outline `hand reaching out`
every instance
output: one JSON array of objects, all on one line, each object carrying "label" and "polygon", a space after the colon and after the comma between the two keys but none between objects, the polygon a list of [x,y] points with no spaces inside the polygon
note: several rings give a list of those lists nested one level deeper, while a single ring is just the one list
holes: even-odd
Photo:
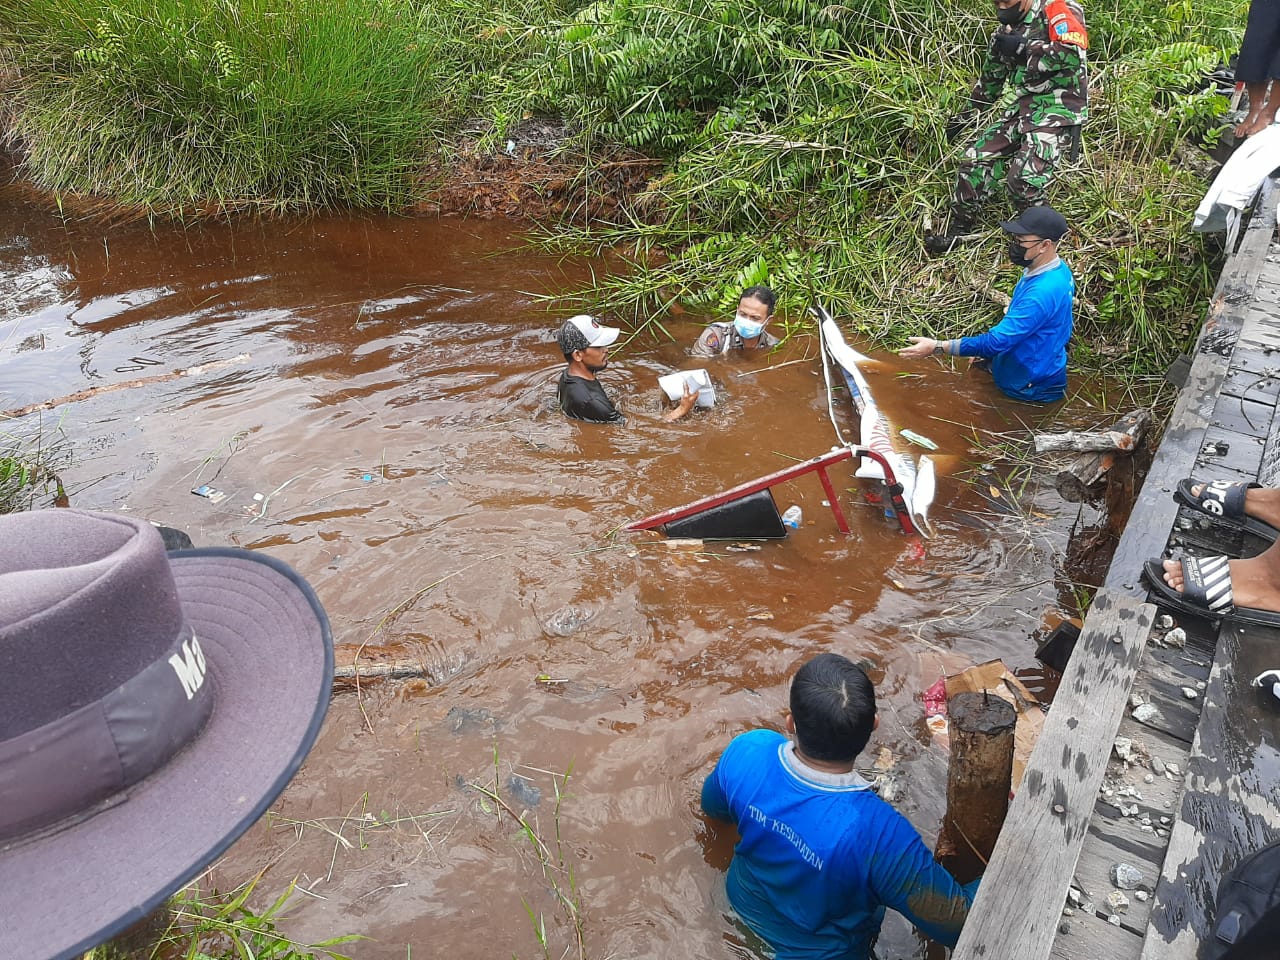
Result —
[{"label": "hand reaching out", "polygon": [[909,337],[910,345],[899,351],[899,356],[906,358],[923,358],[932,355],[938,343],[935,339],[924,337]]}]

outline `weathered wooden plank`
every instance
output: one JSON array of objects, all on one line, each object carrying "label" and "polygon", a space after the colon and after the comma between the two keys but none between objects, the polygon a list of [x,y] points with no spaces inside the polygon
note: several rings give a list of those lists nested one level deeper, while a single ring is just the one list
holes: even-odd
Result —
[{"label": "weathered wooden plank", "polygon": [[1073,869],[1088,831],[1096,797],[1106,769],[1106,760],[1151,628],[1155,608],[1103,587],[1098,590],[1019,789],[952,960],[1042,960],[1049,957]]},{"label": "weathered wooden plank", "polygon": [[1250,348],[1240,352],[1239,356],[1232,356],[1232,367],[1246,374],[1252,375],[1260,379],[1265,378],[1269,379],[1280,375],[1280,356],[1259,351]]},{"label": "weathered wooden plank", "polygon": [[1274,375],[1262,374],[1252,371],[1240,364],[1233,364],[1222,386],[1221,394],[1231,396],[1243,397],[1256,401],[1269,403],[1275,405],[1280,394],[1280,365]]},{"label": "weathered wooden plank", "polygon": [[[1142,944],[1140,936],[1120,926],[1115,926],[1095,915],[1076,910],[1073,916],[1063,918],[1060,922],[1067,932],[1059,934],[1051,954],[1052,960],[1130,960],[1136,960]],[[1019,956],[1016,949],[999,955],[1011,957]]]},{"label": "weathered wooden plank", "polygon": [[1244,435],[1264,438],[1268,435],[1275,412],[1275,404],[1221,394],[1216,403],[1210,421],[1211,426],[1224,428]]},{"label": "weathered wooden plank", "polygon": [[1167,650],[1149,644],[1141,670],[1135,680],[1132,693],[1149,702],[1158,712],[1157,716],[1140,720],[1130,717],[1135,724],[1162,732],[1187,744],[1192,742],[1201,714],[1201,698],[1188,699],[1183,692],[1183,688],[1197,690],[1197,684],[1207,682],[1212,654],[1202,649]]},{"label": "weathered wooden plank", "polygon": [[1264,269],[1257,282],[1254,289],[1254,300],[1280,301],[1280,277],[1268,269]]},{"label": "weathered wooden plank", "polygon": [[1269,432],[1264,447],[1257,474],[1258,482],[1265,486],[1270,487],[1280,485],[1280,431],[1275,429],[1273,420],[1273,429]]},{"label": "weathered wooden plank", "polygon": [[[1151,896],[1162,866],[1174,815],[1173,808],[1182,788],[1182,778],[1169,776],[1169,763],[1185,771],[1190,744],[1145,727],[1126,717],[1121,723],[1118,734],[1131,740],[1129,765],[1113,753],[1086,840],[1075,868],[1074,882],[1100,913],[1111,912],[1103,906],[1114,889],[1111,872],[1116,863],[1126,863],[1140,870],[1144,878],[1140,888],[1148,897],[1140,900],[1134,891],[1125,891],[1130,906],[1119,915],[1123,927],[1144,936],[1153,900]],[[1129,816],[1119,815],[1122,803]]]},{"label": "weathered wooden plank", "polygon": [[1255,301],[1254,307],[1247,312],[1243,323],[1237,348],[1247,345],[1273,351],[1280,348],[1280,318],[1274,314],[1275,306],[1274,301],[1269,300]]},{"label": "weathered wooden plank", "polygon": [[[1146,559],[1162,555],[1177,509],[1169,494],[1180,479],[1189,475],[1206,437],[1206,432],[1221,386],[1232,367],[1228,362],[1237,341],[1245,310],[1266,264],[1275,227],[1274,202],[1269,199],[1260,205],[1238,248],[1226,264],[1209,307],[1184,388],[1180,392],[1160,446],[1132,511],[1144,521],[1128,524],[1119,542],[1104,585],[1136,597],[1143,593],[1137,573]],[[1262,451],[1259,444],[1256,462],[1251,464],[1238,453],[1220,460],[1223,465],[1255,476]],[[1273,198],[1274,184],[1268,180],[1262,195]],[[1260,375],[1271,371],[1260,369],[1251,371]],[[1252,357],[1249,362],[1260,363],[1259,357]],[[1219,437],[1229,444],[1233,437]]]},{"label": "weathered wooden plank", "polygon": [[1280,778],[1277,774],[1275,745],[1280,737],[1280,715],[1262,707],[1248,681],[1258,672],[1275,665],[1275,650],[1280,647],[1280,631],[1227,624],[1222,630],[1206,693],[1204,710],[1188,760],[1185,787],[1161,876],[1142,953],[1142,960],[1193,960],[1211,928],[1212,897],[1223,872],[1248,852],[1280,835]]},{"label": "weathered wooden plank", "polygon": [[[1145,892],[1149,893],[1154,889],[1165,851],[1165,841],[1153,835],[1136,841],[1126,819],[1116,830],[1109,821],[1100,818],[1095,814],[1074,872],[1074,882],[1104,918],[1113,913],[1106,900],[1116,889],[1111,878],[1112,867],[1120,862],[1141,870]],[[1123,926],[1140,936],[1144,935],[1150,910],[1150,900],[1138,901],[1131,890],[1123,892],[1129,904],[1117,914]]]},{"label": "weathered wooden plank", "polygon": [[1233,369],[1237,368],[1251,372],[1260,371],[1264,374],[1269,373],[1273,374],[1280,373],[1280,354],[1274,346],[1262,346],[1240,338],[1230,359],[1230,363]]},{"label": "weathered wooden plank", "polygon": [[1225,468],[1250,476],[1256,477],[1261,463],[1265,440],[1260,436],[1237,432],[1209,424],[1203,432],[1202,453],[1197,457],[1196,476],[1203,476],[1215,470]]}]

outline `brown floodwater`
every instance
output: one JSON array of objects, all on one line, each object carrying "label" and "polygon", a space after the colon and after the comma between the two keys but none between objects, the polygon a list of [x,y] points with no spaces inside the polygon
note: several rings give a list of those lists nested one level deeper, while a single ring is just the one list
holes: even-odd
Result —
[{"label": "brown floodwater", "polygon": [[[502,222],[357,217],[178,228],[62,221],[43,201],[0,188],[0,406],[7,407],[247,354],[204,375],[118,390],[9,424],[11,431],[62,430],[75,454],[64,474],[75,507],[133,512],[186,530],[198,545],[232,544],[269,551],[303,572],[322,598],[346,663],[361,644],[378,658],[419,661],[425,677],[338,690],[318,745],[274,809],[213,872],[224,890],[266,868],[257,900],[264,905],[297,879],[285,931],[307,941],[353,932],[369,938],[344,949],[358,958],[541,956],[531,916],[545,918],[550,957],[572,943],[555,890],[580,903],[587,957],[755,957],[727,910],[722,883],[734,833],[699,816],[698,788],[719,752],[736,732],[783,722],[788,678],[806,657],[833,650],[865,662],[878,690],[882,724],[860,765],[891,784],[899,807],[932,843],[945,799],[946,755],[928,734],[920,694],[942,675],[1000,656],[1038,692],[1052,686],[1033,659],[1035,631],[1073,596],[1061,560],[1076,511],[983,448],[1044,419],[1097,423],[1107,415],[1080,398],[1051,413],[1004,401],[983,375],[893,358],[870,381],[889,418],[940,445],[935,537],[923,544],[902,535],[843,467],[834,470],[855,534],[839,535],[814,475],[778,487],[779,508],[799,503],[806,522],[787,539],[737,553],[724,544],[673,550],[655,536],[617,534],[621,524],[826,451],[835,441],[813,337],[797,331],[771,356],[694,362],[685,353],[703,321],[683,316],[665,321],[676,342],[642,337],[614,351],[603,381],[629,416],[624,427],[570,423],[554,409],[554,382],[562,365],[552,331],[570,310],[540,301],[610,265],[567,262],[520,249],[519,228]],[[721,397],[713,411],[667,425],[655,380],[668,369],[710,366]],[[469,781],[496,788],[569,869],[544,873],[532,846]],[[889,919],[880,946],[882,958],[924,956],[924,946],[900,919]],[[202,483],[226,492],[218,504],[190,492]]]}]

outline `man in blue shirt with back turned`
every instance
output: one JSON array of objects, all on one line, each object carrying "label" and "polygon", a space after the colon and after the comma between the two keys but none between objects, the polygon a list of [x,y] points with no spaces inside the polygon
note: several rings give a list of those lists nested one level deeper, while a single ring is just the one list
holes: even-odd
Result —
[{"label": "man in blue shirt with back turned", "polygon": [[978,880],[962,888],[934,858],[914,828],[852,769],[877,723],[873,686],[863,671],[845,657],[825,652],[804,664],[793,678],[787,727],[795,742],[772,730],[754,730],[733,738],[702,787],[702,809],[711,817],[736,823],[740,837],[726,878],[729,900],[743,921],[775,950],[777,960],[868,960],[887,906],[899,911],[932,940],[954,947],[976,891]]},{"label": "man in blue shirt with back turned", "polygon": [[1058,257],[1058,243],[1069,229],[1064,217],[1048,206],[1030,207],[1015,220],[1000,224],[1010,235],[1008,250],[1011,262],[1025,268],[1003,319],[985,335],[940,341],[925,337],[910,337],[911,345],[898,352],[901,357],[951,356],[981,357],[988,365],[997,386],[1012,399],[1046,404],[1064,397],[1067,383],[1067,346],[1073,327],[1074,280],[1069,267]]}]

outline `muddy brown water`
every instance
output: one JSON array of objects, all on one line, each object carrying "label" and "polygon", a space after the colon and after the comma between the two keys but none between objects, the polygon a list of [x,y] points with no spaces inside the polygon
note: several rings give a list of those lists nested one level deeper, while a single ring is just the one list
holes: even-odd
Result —
[{"label": "muddy brown water", "polygon": [[[225,889],[266,868],[259,901],[267,904],[295,877],[299,886],[283,929],[304,941],[352,932],[369,938],[346,949],[357,958],[541,956],[530,914],[545,918],[552,957],[572,942],[548,875],[581,906],[588,957],[754,957],[728,913],[722,886],[734,831],[705,822],[697,810],[700,781],[734,733],[783,722],[788,677],[806,657],[829,649],[866,662],[878,690],[882,723],[860,766],[893,782],[897,804],[932,843],[942,811],[947,759],[925,727],[920,693],[945,673],[1000,656],[1040,692],[1049,684],[1033,658],[1035,630],[1070,594],[1059,566],[1075,508],[999,469],[984,473],[975,441],[1042,421],[1043,412],[1003,400],[983,376],[893,359],[870,380],[890,419],[940,444],[935,537],[920,548],[862,499],[863,484],[836,470],[855,535],[839,536],[813,475],[778,488],[779,507],[801,504],[806,522],[787,540],[736,553],[723,544],[676,551],[652,535],[615,535],[620,524],[828,450],[835,440],[817,360],[817,341],[798,331],[772,356],[709,361],[722,399],[713,412],[663,424],[656,375],[683,366],[702,321],[687,316],[666,322],[675,343],[642,338],[615,352],[603,380],[629,416],[621,428],[567,422],[554,408],[554,382],[562,364],[551,335],[558,318],[536,298],[583,280],[591,267],[518,250],[519,228],[504,223],[361,217],[179,228],[63,221],[12,186],[0,192],[0,386],[5,407],[247,353],[249,360],[197,377],[109,393],[41,415],[72,441],[76,459],[65,475],[75,507],[131,511],[187,530],[198,545],[231,544],[268,551],[295,566],[317,588],[347,662],[360,643],[375,657],[419,660],[425,677],[336,693],[319,744],[275,808],[215,868],[213,882]],[[573,871],[545,875],[530,846],[467,782],[494,784]],[[924,943],[892,916],[881,942],[882,958],[924,956]],[[1056,421],[1094,423],[1106,415],[1077,399]],[[227,493],[219,504],[190,493],[203,483]]]}]

